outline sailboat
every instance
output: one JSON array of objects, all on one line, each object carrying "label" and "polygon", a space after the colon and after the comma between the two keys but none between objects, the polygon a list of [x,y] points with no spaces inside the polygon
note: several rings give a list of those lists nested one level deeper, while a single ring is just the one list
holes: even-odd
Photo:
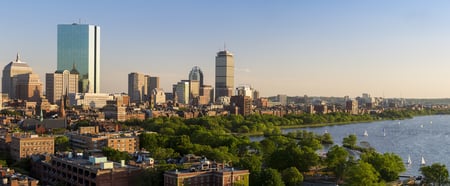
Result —
[{"label": "sailboat", "polygon": [[426,163],[424,157],[422,155],[421,160],[421,165],[425,165]]},{"label": "sailboat", "polygon": [[386,136],[386,132],[384,127],[383,130],[383,136]]},{"label": "sailboat", "polygon": [[365,130],[363,135],[366,136],[368,136],[368,134],[367,130]]},{"label": "sailboat", "polygon": [[408,159],[406,163],[409,165],[413,164],[412,163],[412,161],[410,155],[408,155]]}]

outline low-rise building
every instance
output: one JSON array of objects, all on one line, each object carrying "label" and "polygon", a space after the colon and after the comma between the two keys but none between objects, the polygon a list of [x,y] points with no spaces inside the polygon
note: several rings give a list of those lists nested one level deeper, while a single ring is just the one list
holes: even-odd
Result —
[{"label": "low-rise building", "polygon": [[166,171],[164,174],[164,186],[181,186],[185,185],[194,186],[210,185],[219,186],[245,185],[249,185],[249,174],[250,174],[248,170],[240,170],[228,167],[224,164],[212,162],[206,160],[202,160],[200,164],[194,165],[189,169],[183,170],[178,170]]},{"label": "low-rise building", "polygon": [[19,173],[16,173],[14,169],[11,169],[7,167],[2,167],[0,164],[0,180],[3,180],[0,182],[0,186],[37,186],[39,182],[39,180],[33,178]]},{"label": "low-rise building", "polygon": [[109,147],[116,150],[123,151],[130,153],[132,153],[138,150],[138,142],[137,137],[133,136],[122,136],[118,133],[100,133],[96,134],[88,133],[70,133],[68,135],[70,142],[71,146],[75,149],[82,150],[91,150],[98,149],[100,150],[105,147]]},{"label": "low-rise building", "polygon": [[106,143],[106,146],[111,148],[114,149],[124,152],[133,153],[137,151],[138,149],[137,141],[135,137],[112,137],[114,138],[109,138]]},{"label": "low-rise building", "polygon": [[125,165],[124,160],[120,163],[109,161],[105,157],[81,156],[74,156],[71,153],[67,154],[61,154],[44,157],[33,157],[32,166],[32,174],[42,181],[42,185],[71,185],[82,186],[86,185],[91,186],[123,186],[132,185],[133,178],[141,169],[135,166]]},{"label": "low-rise building", "polygon": [[40,137],[37,135],[21,134],[16,135],[12,136],[11,140],[10,151],[12,159],[13,159],[17,161],[21,159],[21,158],[25,158],[30,156],[34,154],[53,154],[54,152],[54,137]]}]

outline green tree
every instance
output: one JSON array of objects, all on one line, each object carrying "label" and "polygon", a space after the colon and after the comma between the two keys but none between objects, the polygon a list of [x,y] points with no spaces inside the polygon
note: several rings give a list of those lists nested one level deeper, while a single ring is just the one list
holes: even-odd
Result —
[{"label": "green tree", "polygon": [[157,186],[164,185],[164,177],[163,175],[165,171],[173,171],[178,167],[174,164],[158,164],[157,167],[153,168],[145,169],[139,173],[134,175],[134,177],[132,180],[132,184],[130,185],[139,186]]},{"label": "green tree", "polygon": [[148,150],[150,150],[159,147],[158,134],[154,133],[144,133],[146,132],[139,134],[139,139],[140,147],[145,149]]},{"label": "green tree", "polygon": [[380,178],[387,182],[393,181],[398,179],[400,173],[406,170],[406,169],[402,160],[398,155],[391,153],[387,153],[381,154],[377,152],[373,151],[369,151],[362,154],[361,157],[362,160],[372,165],[375,169],[380,174]]},{"label": "green tree", "polygon": [[321,138],[321,143],[324,144],[333,144],[334,142],[330,133],[324,133]]},{"label": "green tree", "polygon": [[267,161],[267,165],[270,167],[278,170],[281,171],[292,166],[296,166],[296,167],[300,166],[300,162],[299,160],[303,157],[303,153],[301,149],[295,144],[291,144],[287,146],[286,147],[277,149],[276,151],[271,154]]},{"label": "green tree", "polygon": [[353,165],[352,165],[346,170],[345,175],[345,181],[346,185],[351,186],[363,186],[361,185],[369,186],[382,185],[382,183],[379,183],[379,175],[377,171],[368,163],[361,161],[360,161]]},{"label": "green tree", "polygon": [[170,148],[164,148],[158,147],[154,149],[151,149],[152,157],[156,160],[166,160],[170,158],[176,158],[180,156],[179,154],[172,149]]},{"label": "green tree", "polygon": [[71,150],[69,140],[70,139],[66,136],[59,136],[55,137],[55,151],[62,152],[66,151],[70,151]]},{"label": "green tree", "polygon": [[343,140],[343,146],[348,148],[353,149],[355,148],[357,143],[357,139],[356,135],[352,134],[347,137],[344,137]]},{"label": "green tree", "polygon": [[242,157],[237,164],[234,164],[238,167],[249,170],[250,173],[249,180],[250,185],[259,186],[260,184],[260,178],[262,163],[262,159],[260,156],[256,155],[249,155],[251,156]]},{"label": "green tree", "polygon": [[285,185],[282,179],[281,175],[276,169],[268,168],[263,171],[262,172],[260,177],[262,186],[283,186]]},{"label": "green tree", "polygon": [[284,182],[287,186],[299,186],[303,181],[303,176],[298,170],[296,167],[289,167],[291,168],[284,169],[281,174]]},{"label": "green tree", "polygon": [[244,169],[248,169],[249,171],[249,172],[253,173],[257,172],[261,172],[262,163],[262,159],[260,156],[256,155],[249,155],[251,156],[242,157],[236,165],[236,166]]},{"label": "green tree", "polygon": [[113,149],[109,147],[104,147],[102,150],[103,153],[109,160],[113,161],[118,162],[121,160],[125,160],[126,161],[131,159],[131,157],[127,152],[123,152]]},{"label": "green tree", "polygon": [[328,151],[325,161],[327,166],[335,175],[337,180],[336,181],[338,182],[343,178],[344,174],[346,168],[348,163],[347,162],[349,157],[349,153],[348,152],[345,148],[335,145]]},{"label": "green tree", "polygon": [[0,165],[3,167],[7,167],[7,161],[5,160],[0,160]]},{"label": "green tree", "polygon": [[424,174],[425,179],[427,183],[434,183],[438,185],[439,186],[445,183],[448,183],[449,172],[444,164],[435,163],[430,166],[426,166],[419,168],[423,176]]}]

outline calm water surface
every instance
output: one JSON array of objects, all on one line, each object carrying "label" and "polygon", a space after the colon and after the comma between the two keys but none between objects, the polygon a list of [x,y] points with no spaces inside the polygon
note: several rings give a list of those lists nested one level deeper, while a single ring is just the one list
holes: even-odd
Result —
[{"label": "calm water surface", "polygon": [[[330,126],[314,128],[288,129],[283,129],[282,132],[286,133],[298,130],[306,130],[321,134],[327,131],[332,135],[335,143],[341,145],[343,138],[351,134],[356,134],[358,138],[358,144],[363,141],[366,141],[380,153],[391,152],[399,155],[405,163],[410,155],[413,164],[406,166],[407,170],[401,175],[419,175],[420,161],[423,155],[427,165],[434,163],[442,163],[449,167],[450,163],[450,115],[435,115],[433,116],[423,116],[405,120],[382,121],[367,123],[360,123],[345,125]],[[264,137],[252,137],[251,140],[261,141]],[[368,136],[363,135],[367,129]]]}]

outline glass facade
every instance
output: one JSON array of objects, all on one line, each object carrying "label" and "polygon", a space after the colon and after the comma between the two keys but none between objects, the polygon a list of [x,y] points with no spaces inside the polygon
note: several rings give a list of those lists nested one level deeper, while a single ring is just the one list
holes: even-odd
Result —
[{"label": "glass facade", "polygon": [[79,92],[84,93],[100,93],[100,29],[98,26],[85,24],[77,24],[61,24],[57,26],[57,70],[71,70],[75,67],[79,74]]}]

